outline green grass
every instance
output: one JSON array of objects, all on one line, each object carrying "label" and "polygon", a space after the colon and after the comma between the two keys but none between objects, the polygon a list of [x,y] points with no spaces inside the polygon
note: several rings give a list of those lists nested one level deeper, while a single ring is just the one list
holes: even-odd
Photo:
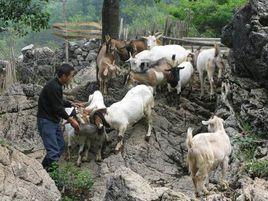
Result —
[{"label": "green grass", "polygon": [[93,185],[93,181],[91,173],[88,169],[82,169],[78,167],[76,167],[73,163],[69,162],[71,163],[61,164],[58,168],[56,164],[55,163],[52,167],[52,171],[50,174],[51,178],[54,180],[56,185],[61,192],[63,188],[64,190],[62,196],[62,201],[81,200],[81,198],[87,197]]},{"label": "green grass", "polygon": [[257,160],[255,157],[255,152],[258,146],[262,145],[263,139],[261,138],[265,135],[259,134],[254,134],[252,126],[248,123],[243,123],[242,126],[243,126],[243,130],[242,135],[236,136],[233,138],[233,142],[239,146],[239,150],[236,154],[236,156],[240,161],[244,161],[245,167],[245,171],[252,177],[268,177],[268,160]]},{"label": "green grass", "polygon": [[252,161],[247,161],[245,168],[246,171],[253,177],[268,177],[268,160],[250,160]]}]

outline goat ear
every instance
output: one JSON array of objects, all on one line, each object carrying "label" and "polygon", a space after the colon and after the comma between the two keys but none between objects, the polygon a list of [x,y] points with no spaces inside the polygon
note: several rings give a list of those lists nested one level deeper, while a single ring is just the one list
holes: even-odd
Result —
[{"label": "goat ear", "polygon": [[219,118],[223,125],[225,123],[224,119],[220,118]]},{"label": "goat ear", "polygon": [[111,39],[109,35],[105,35],[105,41],[107,42]]},{"label": "goat ear", "polygon": [[108,68],[110,67],[108,67],[104,70],[103,75],[106,76],[108,75]]},{"label": "goat ear", "polygon": [[93,98],[93,94],[89,95],[88,99],[88,103],[92,103],[91,102]]},{"label": "goat ear", "polygon": [[156,39],[158,39],[162,37],[163,35],[163,33],[161,34],[157,36],[156,35]]},{"label": "goat ear", "polygon": [[211,122],[207,121],[202,121],[203,126],[204,125],[207,125]]}]

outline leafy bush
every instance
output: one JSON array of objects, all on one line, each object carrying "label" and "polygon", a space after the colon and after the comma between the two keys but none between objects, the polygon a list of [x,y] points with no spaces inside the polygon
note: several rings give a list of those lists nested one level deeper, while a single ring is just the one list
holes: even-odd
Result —
[{"label": "leafy bush", "polygon": [[170,14],[181,20],[185,20],[190,14],[192,21],[191,19],[190,25],[199,32],[198,36],[199,35],[207,36],[211,37],[220,36],[222,28],[232,19],[233,13],[235,9],[240,7],[245,4],[248,0],[206,0],[198,1],[180,0],[179,5],[175,7],[171,5],[168,10]]},{"label": "leafy bush", "polygon": [[84,196],[87,196],[93,184],[92,176],[89,170],[81,169],[73,165],[73,163],[68,163],[60,166],[56,165],[58,164],[53,164],[52,166],[52,170],[50,173],[51,178],[55,181],[55,183],[60,190],[63,191],[63,196],[65,200],[80,199]]},{"label": "leafy bush", "polygon": [[248,173],[253,177],[268,177],[268,160],[252,160],[248,162],[247,161],[245,168]]},{"label": "leafy bush", "polygon": [[245,163],[245,170],[248,174],[254,178],[255,177],[268,177],[268,160],[257,160],[255,156],[255,154],[257,147],[261,145],[263,141],[259,134],[254,134],[252,127],[248,122],[246,122],[242,124],[243,128],[243,132],[242,135],[236,136],[235,136],[233,140],[239,147],[239,151],[236,156],[238,158]]}]

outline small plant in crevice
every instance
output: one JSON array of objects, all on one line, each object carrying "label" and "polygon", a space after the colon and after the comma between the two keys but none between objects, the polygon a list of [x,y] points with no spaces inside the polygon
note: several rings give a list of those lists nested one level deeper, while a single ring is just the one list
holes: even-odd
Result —
[{"label": "small plant in crevice", "polygon": [[267,159],[265,160],[252,160],[247,162],[245,168],[245,169],[251,176],[251,177],[255,178],[256,177],[264,177],[268,178],[268,161]]},{"label": "small plant in crevice", "polygon": [[0,145],[2,145],[6,144],[6,141],[2,138],[0,138]]},{"label": "small plant in crevice", "polygon": [[50,174],[51,178],[55,181],[55,183],[58,188],[62,193],[62,201],[81,200],[83,200],[90,195],[90,191],[93,185],[93,181],[92,176],[90,171],[86,169],[82,169],[73,165],[73,163],[66,163],[68,164],[63,164],[60,166],[56,165],[58,164],[53,164],[51,170]]},{"label": "small plant in crevice", "polygon": [[260,146],[265,142],[262,138],[261,136],[264,136],[253,132],[252,126],[248,123],[243,123],[243,131],[240,135],[236,136],[233,138],[233,142],[239,146],[239,150],[236,154],[236,156],[239,160],[244,162],[244,171],[248,173],[251,177],[255,178],[256,177],[268,177],[268,160],[260,160],[256,159],[255,154],[256,156],[256,149]]}]

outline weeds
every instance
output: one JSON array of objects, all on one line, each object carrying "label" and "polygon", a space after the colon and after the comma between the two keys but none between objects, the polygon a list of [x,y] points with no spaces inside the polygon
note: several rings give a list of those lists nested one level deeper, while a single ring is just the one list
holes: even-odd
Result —
[{"label": "weeds", "polygon": [[245,171],[250,174],[253,178],[256,177],[268,177],[268,160],[258,160],[255,158],[255,154],[257,147],[261,145],[264,141],[261,137],[262,135],[254,134],[253,129],[250,124],[246,122],[246,123],[241,124],[243,125],[243,130],[242,135],[236,136],[233,138],[233,142],[239,146],[239,151],[236,155],[237,159],[238,158],[245,163]]},{"label": "weeds", "polygon": [[84,170],[79,168],[75,166],[71,163],[67,163],[58,167],[56,163],[52,165],[52,169],[50,173],[51,178],[54,180],[56,185],[62,193],[63,199],[62,197],[62,201],[66,201],[79,200],[83,199],[87,196],[88,196],[90,190],[91,190],[93,183],[92,176],[89,170]]},{"label": "weeds", "polygon": [[254,178],[255,177],[268,177],[268,160],[254,160],[250,161],[246,163],[246,167],[245,168],[248,173]]}]

